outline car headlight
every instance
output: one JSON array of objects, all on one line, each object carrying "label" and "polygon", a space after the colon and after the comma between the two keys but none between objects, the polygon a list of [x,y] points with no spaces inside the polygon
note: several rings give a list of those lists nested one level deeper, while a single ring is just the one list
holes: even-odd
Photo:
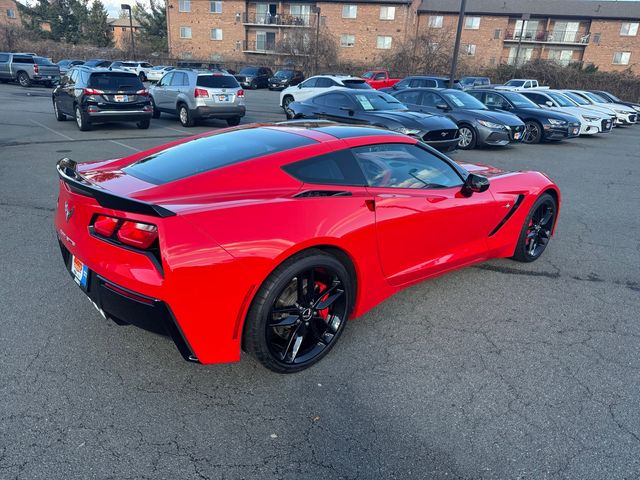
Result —
[{"label": "car headlight", "polygon": [[587,121],[592,122],[594,122],[599,120],[599,117],[590,116],[586,115],[582,115],[582,118]]},{"label": "car headlight", "polygon": [[477,120],[479,121],[477,122],[486,127],[494,129],[504,129],[504,127],[503,125],[488,121],[482,120]]},{"label": "car headlight", "polygon": [[416,135],[420,133],[420,130],[416,129],[410,129],[401,126],[401,127],[396,128],[392,129],[392,130],[405,135]]},{"label": "car headlight", "polygon": [[566,125],[567,122],[562,120],[553,119],[549,118],[548,121],[551,125],[557,126],[561,126]]}]

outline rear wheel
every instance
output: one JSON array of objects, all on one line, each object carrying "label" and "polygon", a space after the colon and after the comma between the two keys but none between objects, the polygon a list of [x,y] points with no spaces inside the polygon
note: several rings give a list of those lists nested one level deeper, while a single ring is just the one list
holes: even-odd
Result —
[{"label": "rear wheel", "polygon": [[151,119],[147,118],[136,123],[137,127],[140,129],[148,129],[150,126]]},{"label": "rear wheel", "polygon": [[530,262],[534,261],[542,255],[551,237],[555,223],[557,212],[557,203],[553,196],[547,192],[539,197],[532,207],[524,223],[521,231],[513,258],[518,261],[525,262]]},{"label": "rear wheel", "polygon": [[26,87],[30,87],[32,83],[31,80],[26,72],[19,72],[17,76],[18,83],[23,87],[28,88]]},{"label": "rear wheel", "polygon": [[161,114],[160,110],[157,107],[153,98],[154,97],[151,97],[152,113],[153,111],[152,116],[155,120],[156,119],[160,118]]},{"label": "rear wheel", "polygon": [[142,82],[148,81],[147,80],[147,78],[144,72],[140,72],[139,77]]},{"label": "rear wheel", "polygon": [[227,124],[230,126],[236,126],[240,124],[241,118],[242,117],[234,117],[226,120]]},{"label": "rear wheel", "polygon": [[257,294],[249,310],[244,329],[245,348],[267,368],[280,373],[293,373],[309,367],[325,356],[335,344],[343,331],[350,311],[354,289],[353,282],[345,266],[334,257],[318,250],[311,250],[293,257],[282,264],[267,278]]},{"label": "rear wheel", "polygon": [[525,129],[522,141],[528,144],[535,144],[540,143],[542,138],[542,134],[543,130],[541,124],[536,121],[533,120],[525,122]]},{"label": "rear wheel", "polygon": [[294,102],[294,98],[292,96],[288,95],[284,97],[283,102],[283,106],[285,113],[287,119],[292,119],[295,117],[295,113],[289,108],[290,104]]},{"label": "rear wheel", "polygon": [[195,120],[188,108],[185,104],[180,104],[178,107],[178,113],[179,119],[183,127],[191,127],[195,125]]},{"label": "rear wheel", "polygon": [[477,137],[475,131],[471,126],[464,125],[459,128],[459,138],[458,147],[463,150],[469,150],[475,148],[477,141]]},{"label": "rear wheel", "polygon": [[53,101],[53,107],[55,116],[58,121],[65,121],[67,117],[65,117],[67,116],[59,111],[57,103],[55,99]]},{"label": "rear wheel", "polygon": [[91,124],[90,120],[85,112],[83,112],[79,105],[75,105],[75,117],[77,126],[80,131],[86,131],[91,130]]}]

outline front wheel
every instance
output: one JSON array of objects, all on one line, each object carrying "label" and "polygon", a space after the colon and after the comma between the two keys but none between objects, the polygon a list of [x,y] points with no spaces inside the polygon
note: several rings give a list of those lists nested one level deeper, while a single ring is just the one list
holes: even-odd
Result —
[{"label": "front wheel", "polygon": [[353,300],[354,290],[353,280],[344,265],[335,257],[318,250],[311,250],[291,258],[275,269],[260,288],[249,310],[244,329],[244,345],[246,350],[255,357],[266,367],[279,373],[292,373],[308,368],[324,357],[335,344],[345,327]]},{"label": "front wheel", "polygon": [[475,132],[473,128],[467,125],[459,127],[459,138],[458,147],[463,150],[469,150],[475,148],[477,141],[477,137]]},{"label": "front wheel", "polygon": [[288,95],[283,100],[283,105],[282,105],[287,119],[291,119],[295,118],[295,114],[291,108],[290,109],[290,104],[294,102],[294,101],[293,97]]},{"label": "front wheel", "polygon": [[534,261],[541,256],[547,246],[554,228],[557,215],[557,203],[553,196],[546,192],[536,200],[524,222],[518,241],[515,252],[512,259],[523,262],[530,262]]},{"label": "front wheel", "polygon": [[532,144],[537,144],[541,142],[542,136],[542,126],[536,121],[527,121],[525,124],[525,129],[524,134],[522,139],[523,143]]}]

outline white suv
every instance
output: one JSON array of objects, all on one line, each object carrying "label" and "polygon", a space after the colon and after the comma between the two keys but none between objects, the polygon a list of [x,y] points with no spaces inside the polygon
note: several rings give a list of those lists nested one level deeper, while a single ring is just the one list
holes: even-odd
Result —
[{"label": "white suv", "polygon": [[331,89],[339,88],[368,89],[372,89],[362,78],[344,75],[333,75],[328,74],[324,75],[317,75],[309,78],[300,84],[286,88],[280,94],[280,105],[284,110],[288,118],[293,118],[293,116],[288,108],[289,104],[295,101],[300,102]]},{"label": "white suv", "polygon": [[138,75],[141,81],[146,81],[149,72],[153,67],[152,65],[146,62],[134,61],[116,61],[111,64],[110,69],[117,69],[135,73]]}]

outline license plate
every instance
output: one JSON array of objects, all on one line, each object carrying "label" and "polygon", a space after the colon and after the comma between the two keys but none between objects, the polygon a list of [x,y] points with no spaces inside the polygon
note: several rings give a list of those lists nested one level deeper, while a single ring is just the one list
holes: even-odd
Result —
[{"label": "license plate", "polygon": [[514,139],[516,140],[520,139],[521,134],[519,132],[515,132],[514,135]]},{"label": "license plate", "polygon": [[228,99],[227,95],[218,95],[217,97],[219,102],[226,102]]},{"label": "license plate", "polygon": [[573,134],[576,135],[579,133],[579,129],[577,128],[573,128],[572,131]]},{"label": "license plate", "polygon": [[129,100],[129,96],[127,95],[115,95],[115,101],[118,102],[128,102]]},{"label": "license plate", "polygon": [[75,282],[84,289],[86,290],[87,286],[89,268],[82,263],[76,256],[72,256],[71,267],[71,272],[73,276]]}]

